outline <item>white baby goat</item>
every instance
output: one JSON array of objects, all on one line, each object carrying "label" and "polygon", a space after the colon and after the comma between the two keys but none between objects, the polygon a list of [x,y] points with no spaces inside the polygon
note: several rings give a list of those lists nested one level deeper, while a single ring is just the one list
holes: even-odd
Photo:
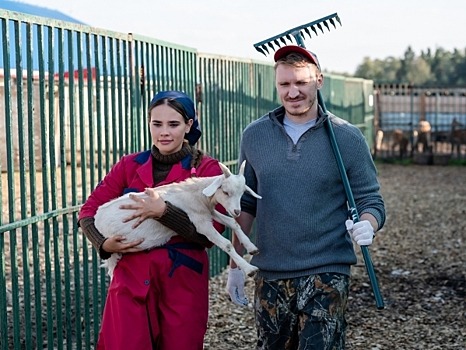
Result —
[{"label": "white baby goat", "polygon": [[[221,235],[213,226],[213,220],[231,228],[249,254],[258,254],[258,249],[248,238],[234,218],[239,216],[241,211],[240,200],[245,191],[259,199],[262,198],[246,185],[244,175],[245,160],[241,165],[238,175],[233,175],[226,166],[220,163],[224,175],[209,177],[200,177],[190,178],[182,182],[146,189],[146,191],[155,191],[165,200],[185,211],[196,228],[198,233],[205,235],[209,240],[229,255],[246,275],[253,276],[257,269],[237,254],[230,241]],[[118,234],[125,236],[128,241],[133,241],[144,237],[144,241],[137,247],[144,249],[150,249],[164,244],[177,233],[155,220],[146,218],[136,229],[131,228],[136,219],[123,223],[123,218],[128,217],[128,210],[120,209],[121,205],[134,203],[128,193],[109,202],[99,207],[95,216],[95,226],[105,238]],[[108,269],[108,273],[112,278],[114,269],[122,254],[114,253],[104,264]],[[215,210],[216,204],[220,204],[230,216],[224,215]],[[148,197],[146,193],[132,193],[137,196]]]}]

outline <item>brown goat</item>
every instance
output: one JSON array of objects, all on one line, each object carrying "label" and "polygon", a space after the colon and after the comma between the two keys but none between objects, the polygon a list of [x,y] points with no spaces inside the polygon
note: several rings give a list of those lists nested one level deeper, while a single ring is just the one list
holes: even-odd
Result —
[{"label": "brown goat", "polygon": [[398,146],[399,153],[399,157],[400,159],[404,158],[407,154],[407,150],[409,142],[409,139],[401,129],[394,129],[392,133],[392,146],[391,148],[394,155],[395,151],[395,150]]},{"label": "brown goat", "polygon": [[456,153],[458,157],[461,155],[461,146],[465,144],[466,144],[466,129],[464,128],[464,124],[460,123],[456,118],[454,118],[451,125],[451,132],[450,136],[451,148],[451,154],[453,154],[456,148]]}]

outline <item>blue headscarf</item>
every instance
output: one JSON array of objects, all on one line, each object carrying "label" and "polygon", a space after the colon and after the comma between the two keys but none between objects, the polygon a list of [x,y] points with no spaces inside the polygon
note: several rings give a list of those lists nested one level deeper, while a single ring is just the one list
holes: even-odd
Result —
[{"label": "blue headscarf", "polygon": [[194,145],[198,141],[201,136],[201,132],[195,109],[194,103],[191,98],[184,93],[179,91],[161,91],[154,96],[150,103],[149,110],[153,105],[162,100],[168,99],[169,100],[176,100],[182,106],[185,113],[184,118],[185,116],[188,120],[192,118],[193,122],[189,132],[185,134],[185,139],[187,139],[190,145]]}]

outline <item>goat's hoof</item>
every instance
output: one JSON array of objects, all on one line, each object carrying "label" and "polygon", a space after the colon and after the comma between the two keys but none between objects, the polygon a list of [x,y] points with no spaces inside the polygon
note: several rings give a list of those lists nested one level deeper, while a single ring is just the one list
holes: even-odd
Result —
[{"label": "goat's hoof", "polygon": [[247,272],[245,271],[247,275],[247,276],[251,277],[255,276],[256,272],[257,274],[258,268],[254,266],[252,266]]},{"label": "goat's hoof", "polygon": [[259,250],[257,248],[249,252],[250,255],[255,255],[259,254]]}]

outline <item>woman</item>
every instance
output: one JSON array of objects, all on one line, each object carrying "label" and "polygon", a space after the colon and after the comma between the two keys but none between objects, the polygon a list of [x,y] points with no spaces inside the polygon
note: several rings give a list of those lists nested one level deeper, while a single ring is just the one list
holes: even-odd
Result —
[{"label": "woman", "polygon": [[[153,144],[151,150],[124,156],[110,171],[92,193],[80,210],[79,223],[84,233],[99,253],[101,258],[105,259],[115,252],[124,253],[116,268],[109,288],[100,331],[97,349],[202,349],[208,318],[208,257],[205,247],[213,246],[205,237],[199,234],[184,212],[158,197],[135,201],[134,205],[126,208],[135,210],[130,212],[128,219],[139,218],[139,222],[145,219],[156,219],[179,234],[162,247],[143,252],[137,247],[142,241],[126,242],[121,235],[105,239],[95,228],[93,216],[100,205],[127,192],[140,192],[147,188],[184,180],[194,174],[198,176],[214,176],[222,174],[218,161],[204,155],[194,147],[201,135],[198,125],[193,101],[184,93],[176,91],[164,91],[157,94],[152,100],[149,107],[150,132]],[[217,228],[220,232],[224,229],[217,224]]]}]

